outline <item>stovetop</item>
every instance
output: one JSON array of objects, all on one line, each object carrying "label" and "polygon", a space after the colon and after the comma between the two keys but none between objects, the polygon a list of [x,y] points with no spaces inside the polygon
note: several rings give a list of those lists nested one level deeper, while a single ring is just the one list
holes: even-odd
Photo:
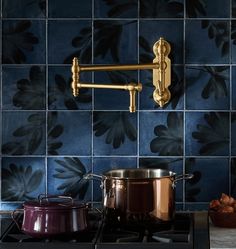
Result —
[{"label": "stovetop", "polygon": [[118,222],[112,222],[104,218],[97,213],[89,213],[89,229],[86,231],[79,234],[73,240],[64,238],[54,240],[38,239],[30,237],[19,231],[14,222],[9,225],[0,238],[0,248],[8,249],[23,248],[32,248],[36,249],[40,248],[57,249],[71,248],[88,249],[131,249],[170,249],[209,249],[209,235],[208,218],[207,213],[202,213],[176,213],[175,219],[171,222],[156,224],[147,224],[143,223],[139,224],[121,224]]}]

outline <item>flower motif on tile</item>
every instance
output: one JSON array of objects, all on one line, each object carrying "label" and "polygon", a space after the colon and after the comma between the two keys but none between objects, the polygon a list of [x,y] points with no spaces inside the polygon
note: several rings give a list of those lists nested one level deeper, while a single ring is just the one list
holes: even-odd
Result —
[{"label": "flower motif on tile", "polygon": [[39,169],[35,170],[32,169],[32,166],[26,166],[18,165],[11,163],[8,168],[2,168],[2,200],[7,201],[18,201],[34,199],[36,197],[31,195],[31,193],[35,191],[40,185],[43,179],[43,171]]},{"label": "flower motif on tile", "polygon": [[32,51],[34,47],[34,44],[36,44],[39,42],[37,37],[32,33],[27,31],[31,26],[32,22],[28,20],[26,21],[19,21],[15,23],[9,23],[8,27],[3,25],[3,45],[2,43],[3,49],[3,63],[17,63],[15,64],[27,62],[26,61],[26,57],[24,53],[25,49],[27,51]]},{"label": "flower motif on tile", "polygon": [[112,0],[114,1],[107,0],[103,0],[110,8],[108,12],[107,13],[108,17],[123,17],[123,14],[130,10],[134,9],[134,11],[136,10],[137,2],[137,0]]},{"label": "flower motif on tile", "polygon": [[186,182],[187,187],[186,192],[186,201],[193,202],[197,201],[196,200],[196,196],[201,192],[201,189],[198,187],[194,185],[197,185],[199,183],[202,177],[202,176],[201,172],[197,170],[193,170],[194,168],[195,162],[196,164],[196,159],[194,158],[187,158],[185,162],[185,169],[187,173],[191,173],[195,176],[194,177]]},{"label": "flower motif on tile", "polygon": [[75,157],[69,158],[71,157],[64,157],[64,160],[60,160],[56,159],[55,160],[59,167],[55,168],[56,173],[52,176],[55,178],[60,179],[64,181],[64,182],[56,188],[59,190],[63,190],[65,194],[71,195],[73,197],[77,197],[81,200],[85,198],[84,197],[88,189],[90,180],[83,179],[84,175],[87,174],[86,169],[82,162],[81,162],[79,158]]},{"label": "flower motif on tile", "polygon": [[[212,66],[205,66],[201,67],[185,67],[188,69],[197,70],[202,71],[209,75],[210,77],[208,81],[205,85],[202,91],[201,95],[203,99],[207,99],[212,95],[213,95],[215,99],[219,99],[219,98],[228,96],[227,84],[226,81],[229,80],[227,73],[228,67],[226,66],[216,66],[218,67]],[[194,80],[191,80],[191,83],[194,83]]]},{"label": "flower motif on tile", "polygon": [[215,112],[211,112],[208,114],[204,114],[204,118],[208,125],[198,124],[197,126],[197,130],[199,130],[192,133],[192,137],[202,144],[202,146],[199,151],[200,155],[211,155],[215,153],[219,150],[224,148],[228,148],[229,144],[229,117],[227,113]]},{"label": "flower motif on tile", "polygon": [[147,1],[143,0],[140,0],[140,16],[143,17],[157,18],[164,17],[179,17],[183,16],[184,4],[178,1],[168,0],[151,0]]},{"label": "flower motif on tile", "polygon": [[171,166],[171,164],[173,164],[177,162],[182,161],[182,159],[178,158],[177,159],[173,158],[168,159],[164,158],[141,158],[140,161],[140,167],[149,168],[157,168],[169,170]]},{"label": "flower motif on tile", "polygon": [[228,39],[229,35],[229,28],[226,21],[216,21],[202,20],[201,24],[202,28],[203,29],[207,29],[209,39],[214,39],[216,47],[221,50],[221,57],[227,56],[229,53],[229,43]]},{"label": "flower motif on tile", "polygon": [[64,131],[64,126],[60,124],[57,123],[58,112],[51,112],[49,113],[48,114],[48,154],[51,155],[58,155],[58,154],[57,150],[63,146],[63,142],[62,142],[59,140],[58,139],[62,134]]},{"label": "flower motif on tile", "polygon": [[206,16],[206,0],[187,0],[186,3],[186,12],[188,17],[195,18],[199,16],[199,15],[204,16]]},{"label": "flower motif on tile", "polygon": [[45,118],[44,114],[40,113],[36,113],[29,115],[27,119],[27,124],[24,125],[18,128],[16,128],[12,134],[16,139],[15,141],[11,141],[6,143],[2,145],[2,152],[3,154],[14,155],[32,155],[38,149],[41,144],[43,140],[45,122]]},{"label": "flower motif on tile", "polygon": [[13,104],[17,107],[27,110],[44,109],[45,107],[45,69],[38,66],[32,66],[30,70],[30,72],[29,79],[22,79],[18,81],[17,82],[17,87],[18,91],[16,93],[13,97]]},{"label": "flower motif on tile", "polygon": [[113,148],[116,149],[120,147],[125,141],[126,136],[129,140],[134,141],[136,141],[137,137],[137,132],[135,128],[130,121],[127,112],[95,112],[94,115],[94,124],[93,129],[95,132],[95,136],[101,136],[105,134],[106,134],[106,138],[105,140],[106,144],[112,144]]},{"label": "flower motif on tile", "polygon": [[167,118],[167,126],[161,125],[157,125],[154,129],[154,133],[156,137],[152,140],[150,144],[150,148],[153,153],[159,153],[160,156],[181,156],[183,153],[183,117],[182,113],[169,112]]},{"label": "flower motif on tile", "polygon": [[80,35],[74,38],[71,43],[74,48],[78,49],[78,50],[64,59],[64,63],[67,64],[71,64],[72,61],[74,57],[79,57],[81,62],[86,63],[91,63],[92,41],[92,32],[91,28],[87,27],[89,28],[84,28],[80,31]]},{"label": "flower motif on tile", "polygon": [[55,83],[56,89],[52,91],[49,90],[49,106],[53,104],[59,98],[63,98],[65,107],[69,110],[76,110],[80,109],[78,103],[88,103],[92,101],[92,96],[88,92],[89,90],[85,88],[80,89],[80,93],[78,97],[74,98],[72,95],[71,84],[71,78],[66,81],[66,80],[62,75],[56,74],[55,77]]}]

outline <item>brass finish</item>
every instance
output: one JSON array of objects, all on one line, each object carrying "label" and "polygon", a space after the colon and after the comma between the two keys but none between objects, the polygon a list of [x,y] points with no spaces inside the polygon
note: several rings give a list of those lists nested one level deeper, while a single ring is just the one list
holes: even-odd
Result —
[{"label": "brass finish", "polygon": [[142,86],[139,82],[138,84],[132,83],[125,85],[98,84],[88,83],[80,83],[79,76],[80,72],[89,71],[102,71],[125,70],[142,70],[153,69],[153,84],[155,88],[153,93],[153,97],[154,101],[162,107],[170,100],[171,96],[170,92],[168,88],[171,83],[171,62],[168,56],[171,50],[170,44],[161,37],[158,41],[154,44],[153,49],[155,56],[153,63],[146,64],[128,65],[97,65],[91,66],[83,65],[79,65],[78,58],[74,58],[71,70],[72,72],[72,84],[73,94],[75,97],[78,96],[80,88],[98,88],[115,89],[119,89],[128,90],[130,95],[130,105],[129,109],[131,113],[136,111],[135,100],[136,91],[142,91]]}]

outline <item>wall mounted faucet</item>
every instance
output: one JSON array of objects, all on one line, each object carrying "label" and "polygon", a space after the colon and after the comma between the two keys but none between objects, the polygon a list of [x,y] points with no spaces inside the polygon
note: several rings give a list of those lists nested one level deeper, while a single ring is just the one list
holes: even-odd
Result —
[{"label": "wall mounted faucet", "polygon": [[79,65],[78,58],[74,58],[71,70],[72,72],[72,85],[73,94],[75,97],[79,95],[79,88],[96,88],[115,89],[128,90],[130,95],[130,104],[129,108],[130,112],[135,112],[136,108],[135,99],[136,91],[140,92],[142,89],[142,85],[139,83],[131,83],[124,85],[103,84],[85,83],[80,83],[80,72],[87,71],[102,71],[125,70],[136,70],[153,69],[153,84],[155,88],[153,93],[153,97],[154,101],[162,107],[170,100],[171,96],[170,92],[168,88],[171,83],[171,62],[168,56],[170,52],[171,48],[169,43],[161,37],[153,46],[153,50],[155,57],[153,63],[147,64],[123,65],[95,65],[91,66],[83,65]]}]

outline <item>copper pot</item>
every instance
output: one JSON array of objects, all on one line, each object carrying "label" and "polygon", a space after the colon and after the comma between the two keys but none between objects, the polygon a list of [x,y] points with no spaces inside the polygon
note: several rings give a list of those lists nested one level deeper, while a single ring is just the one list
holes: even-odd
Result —
[{"label": "copper pot", "polygon": [[119,219],[129,220],[130,219],[144,219],[164,221],[170,221],[173,217],[175,209],[175,183],[180,180],[190,179],[194,176],[192,174],[178,175],[171,171],[159,169],[117,169],[115,170],[111,170],[103,174],[102,176],[94,174],[88,174],[85,178],[98,178],[102,181],[103,197],[103,206],[114,213],[119,216]]},{"label": "copper pot", "polygon": [[[72,237],[83,230],[87,229],[87,221],[88,205],[75,202],[71,197],[67,196],[48,196],[40,195],[37,201],[28,201],[23,204],[23,209],[17,209],[12,212],[12,217],[15,222],[20,230],[25,233],[33,237],[42,238],[48,238],[61,236]],[[23,222],[21,226],[15,217],[16,213],[23,213]]]}]

